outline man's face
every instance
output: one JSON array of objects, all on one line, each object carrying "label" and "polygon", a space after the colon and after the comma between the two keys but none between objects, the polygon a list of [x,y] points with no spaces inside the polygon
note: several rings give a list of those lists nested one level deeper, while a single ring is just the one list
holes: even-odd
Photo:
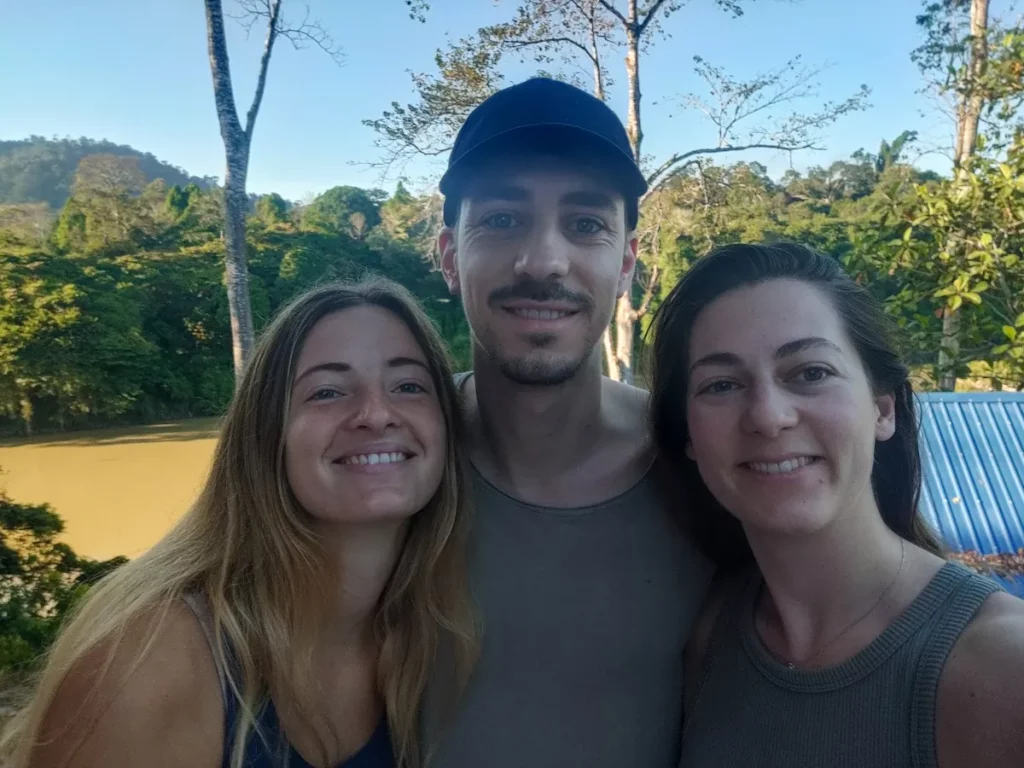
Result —
[{"label": "man's face", "polygon": [[521,158],[516,162],[493,166],[468,183],[462,198],[458,224],[440,234],[442,269],[451,293],[461,296],[475,343],[508,378],[520,384],[555,385],[570,379],[593,352],[612,315],[616,299],[629,288],[636,259],[636,238],[626,227],[623,196],[600,175],[566,165],[553,158]]}]

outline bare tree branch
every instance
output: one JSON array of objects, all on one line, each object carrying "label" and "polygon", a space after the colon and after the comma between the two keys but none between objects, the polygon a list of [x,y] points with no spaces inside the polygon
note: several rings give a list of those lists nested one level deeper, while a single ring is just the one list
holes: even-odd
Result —
[{"label": "bare tree branch", "polygon": [[555,37],[551,38],[541,38],[533,40],[523,40],[515,39],[506,41],[505,44],[515,49],[525,48],[535,46],[566,44],[576,48],[583,52],[591,62],[597,63],[597,60],[590,50],[583,44],[577,41],[567,37]]},{"label": "bare tree branch", "polygon": [[738,152],[759,149],[777,150],[790,152],[804,150],[811,150],[820,151],[824,148],[807,143],[799,145],[787,144],[754,143],[730,146],[701,148],[675,154],[670,157],[646,178],[652,190],[665,181],[665,174],[686,159],[701,155],[709,155],[732,152]]},{"label": "bare tree branch", "polygon": [[625,17],[613,4],[608,2],[608,0],[599,0],[599,4],[616,17],[623,25],[627,26],[630,24]]},{"label": "bare tree branch", "polygon": [[638,33],[641,37],[658,12],[664,3],[665,0],[657,0],[649,10],[645,18],[638,24]]},{"label": "bare tree branch", "polygon": [[251,141],[256,118],[260,107],[265,88],[268,67],[274,43],[278,32],[278,28],[281,0],[272,0],[272,4],[269,10],[267,33],[260,63],[258,78],[253,100],[247,115],[245,130],[246,137]]},{"label": "bare tree branch", "polygon": [[311,45],[318,48],[329,56],[339,66],[345,61],[341,48],[319,20],[311,20],[311,13],[308,3],[303,3],[304,11],[302,22],[294,25],[286,19],[281,10],[282,0],[235,0],[241,11],[230,16],[249,32],[257,20],[264,19],[268,21],[268,30],[272,28],[275,35],[285,38],[297,49],[303,49]]}]

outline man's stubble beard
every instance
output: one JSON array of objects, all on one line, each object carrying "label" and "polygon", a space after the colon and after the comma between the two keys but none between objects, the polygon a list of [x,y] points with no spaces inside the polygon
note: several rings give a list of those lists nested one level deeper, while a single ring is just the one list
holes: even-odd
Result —
[{"label": "man's stubble beard", "polygon": [[[547,357],[530,355],[519,357],[510,357],[503,354],[498,344],[492,339],[476,338],[476,345],[491,363],[508,379],[516,385],[546,387],[559,386],[571,380],[591,358],[597,348],[600,334],[597,339],[587,339],[584,349],[579,356],[571,357],[567,356]],[[533,334],[527,338],[536,351],[540,351],[555,341],[556,337],[551,334]]]}]

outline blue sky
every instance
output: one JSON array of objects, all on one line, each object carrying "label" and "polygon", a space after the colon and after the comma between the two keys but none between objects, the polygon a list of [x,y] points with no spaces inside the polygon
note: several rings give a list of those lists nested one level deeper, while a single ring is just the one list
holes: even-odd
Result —
[{"label": "blue sky", "polygon": [[[31,134],[102,138],[131,145],[199,175],[222,175],[224,159],[214,108],[202,0],[37,0],[5,3],[0,38],[0,139],[21,138]],[[920,38],[914,21],[922,0],[750,0],[745,16],[735,20],[708,0],[691,0],[665,24],[672,37],[661,41],[642,61],[646,151],[656,156],[710,142],[714,135],[698,113],[680,111],[671,100],[698,87],[691,63],[695,53],[739,76],[750,76],[801,54],[808,64],[830,64],[821,77],[820,100],[841,100],[865,83],[872,89],[870,110],[845,118],[823,137],[827,151],[798,153],[792,163],[799,169],[845,157],[862,146],[874,151],[882,138],[892,139],[905,129],[919,130],[923,149],[949,144],[951,128],[932,101],[918,93],[923,81],[908,55]],[[408,71],[430,70],[435,49],[482,26],[508,17],[515,5],[507,0],[433,0],[426,25],[409,20],[403,0],[309,0],[310,7],[343,46],[347,60],[341,68],[317,50],[295,51],[285,44],[275,51],[253,145],[248,188],[296,199],[341,184],[378,186],[378,172],[352,164],[374,158],[373,134],[360,120],[378,116],[394,99],[405,104],[413,95]],[[255,28],[250,39],[228,18],[229,46],[239,112],[249,107],[263,36]],[[612,107],[624,115],[625,101],[621,61],[609,62],[618,84],[611,92]],[[778,175],[790,165],[789,156],[769,153],[753,156]],[[425,183],[436,178],[436,165],[418,163],[406,172]],[[920,159],[921,166],[947,171],[949,161],[935,152]]]}]

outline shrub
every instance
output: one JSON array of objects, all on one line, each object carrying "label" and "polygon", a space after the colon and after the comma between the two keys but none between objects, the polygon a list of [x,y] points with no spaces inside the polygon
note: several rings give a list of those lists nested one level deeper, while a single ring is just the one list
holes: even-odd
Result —
[{"label": "shrub", "polygon": [[47,648],[55,636],[66,613],[95,580],[127,560],[121,557],[101,562],[77,555],[69,546],[55,540],[64,528],[63,522],[50,506],[15,503],[0,489],[0,674],[27,672]]}]

